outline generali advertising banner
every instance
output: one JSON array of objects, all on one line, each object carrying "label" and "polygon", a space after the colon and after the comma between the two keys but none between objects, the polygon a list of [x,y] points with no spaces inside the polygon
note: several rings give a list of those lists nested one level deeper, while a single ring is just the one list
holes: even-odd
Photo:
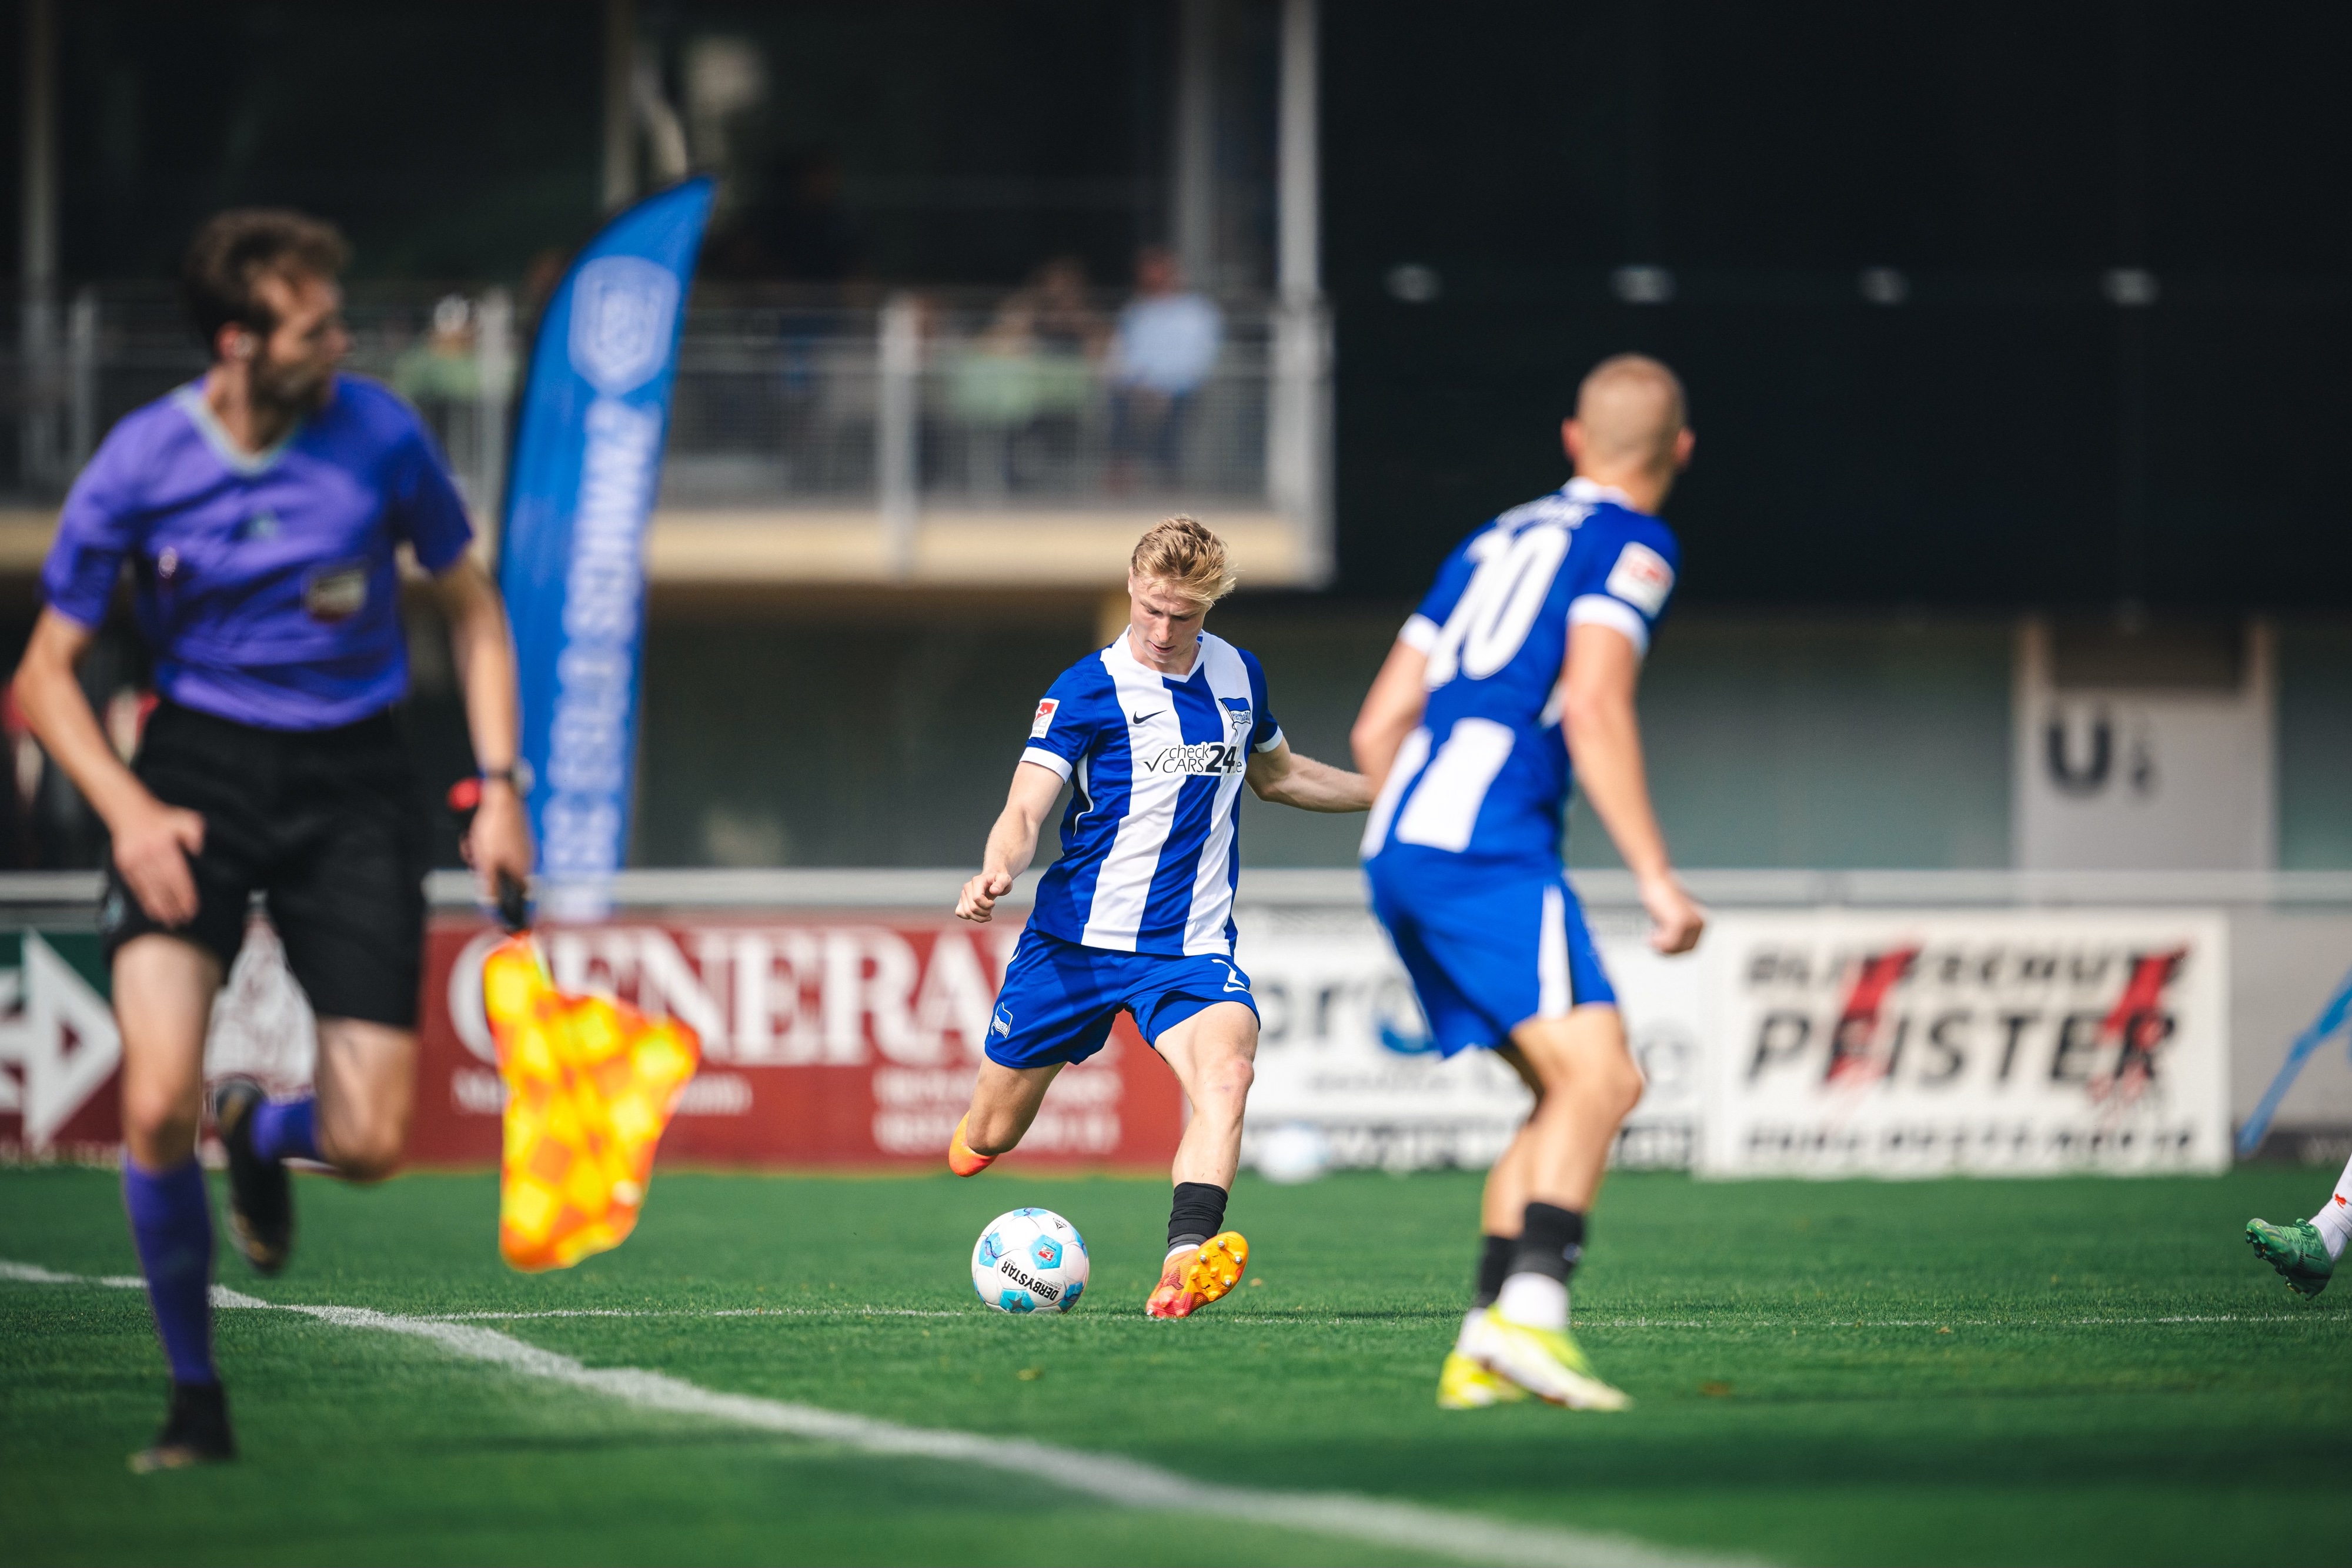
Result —
[{"label": "generali advertising banner", "polygon": [[1833,1176],[2212,1171],[2230,1163],[2225,921],[2218,914],[1838,914],[1725,915],[1707,935],[1715,995],[1698,1166],[1702,1175]]},{"label": "generali advertising banner", "polygon": [[[950,1133],[967,1105],[993,998],[1017,926],[974,927],[951,920],[808,918],[679,918],[545,929],[540,937],[556,984],[566,990],[603,992],[690,1024],[702,1038],[703,1069],[689,1083],[660,1148],[662,1159],[737,1166],[942,1166]],[[90,936],[25,934],[17,969],[0,972],[0,1141],[31,1153],[96,1153],[119,1139],[116,1074],[120,1053]],[[494,1165],[502,1143],[502,1086],[480,1005],[480,961],[499,935],[475,920],[436,920],[428,935],[416,1105],[409,1156],[417,1164]],[[1059,1076],[1014,1159],[1041,1164],[1162,1166],[1171,1158],[1182,1124],[1181,1092],[1123,1017],[1102,1053]],[[309,1084],[315,1050],[315,1024],[268,926],[257,922],[217,1005],[207,1049],[207,1075],[250,1072],[281,1093]]]},{"label": "generali advertising banner", "polygon": [[[1317,1130],[1333,1165],[1404,1169],[1450,1166],[1482,1168],[1498,1155],[1528,1113],[1531,1096],[1514,1072],[1486,1051],[1468,1051],[1449,1061],[1437,1056],[1408,978],[1378,923],[1365,911],[1337,906],[1259,906],[1237,910],[1237,958],[1251,977],[1262,1020],[1259,1052],[1244,1131],[1244,1158],[1255,1162],[1269,1133],[1303,1124]],[[1646,922],[1628,913],[1593,912],[1589,922],[1625,1015],[1631,1046],[1649,1082],[1643,1099],[1620,1135],[1614,1159],[1626,1166],[1688,1166],[1694,1156],[1700,1105],[1706,998],[1703,968],[1696,958],[1664,959],[1648,948]]]}]

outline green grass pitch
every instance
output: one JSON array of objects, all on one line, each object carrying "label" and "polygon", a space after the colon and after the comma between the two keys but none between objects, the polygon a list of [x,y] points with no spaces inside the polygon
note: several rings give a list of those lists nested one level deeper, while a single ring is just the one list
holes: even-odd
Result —
[{"label": "green grass pitch", "polygon": [[[1442,1414],[1432,1395],[1472,1268],[1475,1176],[1349,1175],[1286,1189],[1244,1178],[1232,1214],[1254,1242],[1252,1283],[1189,1323],[1139,1316],[1165,1213],[1163,1183],[999,1170],[971,1182],[661,1173],[633,1240],[564,1274],[521,1278],[496,1259],[493,1177],[415,1175],[369,1191],[304,1178],[297,1260],[282,1279],[257,1282],[223,1245],[220,1281],[251,1295],[417,1314],[604,1310],[633,1316],[519,1317],[483,1324],[594,1365],[651,1368],[714,1390],[1132,1457],[1213,1483],[1387,1496],[1490,1517],[1629,1535],[1664,1550],[1789,1563],[2264,1563],[2350,1558],[2335,1506],[2352,1459],[2352,1281],[2311,1304],[2293,1296],[2239,1239],[2248,1216],[2302,1217],[2326,1190],[2326,1173],[2261,1168],[2210,1180],[1706,1185],[1672,1176],[1620,1176],[1605,1192],[1575,1298],[1580,1331],[1600,1370],[1638,1399],[1626,1416],[1578,1416],[1538,1406]],[[246,1458],[227,1469],[135,1479],[122,1463],[159,1417],[164,1372],[137,1291],[0,1280],[0,1563],[1334,1563],[1385,1560],[1365,1542],[1119,1508],[980,1468],[863,1453],[661,1413],[451,1356],[431,1343],[275,1312],[222,1312],[217,1338]],[[114,1179],[100,1172],[47,1168],[0,1173],[0,1260],[89,1276],[133,1270]],[[982,1310],[965,1279],[969,1246],[989,1217],[1032,1202],[1068,1215],[1092,1246],[1093,1286],[1069,1318],[1013,1319]],[[869,1316],[857,1307],[919,1308],[940,1316]]]}]

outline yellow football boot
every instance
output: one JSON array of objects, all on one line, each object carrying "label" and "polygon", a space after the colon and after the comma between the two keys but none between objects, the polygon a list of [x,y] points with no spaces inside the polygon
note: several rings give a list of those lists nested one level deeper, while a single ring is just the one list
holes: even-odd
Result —
[{"label": "yellow football boot", "polygon": [[1617,1411],[1631,1407],[1631,1397],[1598,1378],[1573,1337],[1565,1331],[1540,1329],[1512,1322],[1490,1309],[1476,1324],[1465,1327],[1463,1353],[1490,1371],[1549,1403],[1578,1410]]},{"label": "yellow football boot", "polygon": [[1490,1371],[1458,1350],[1450,1351],[1442,1367],[1437,1397],[1438,1408],[1449,1410],[1466,1410],[1519,1402],[1528,1397],[1527,1390]]},{"label": "yellow football boot", "polygon": [[1202,1307],[1222,1299],[1237,1285],[1248,1264],[1248,1242],[1237,1232],[1225,1230],[1196,1248],[1181,1248],[1169,1254],[1160,1281],[1147,1300],[1146,1312],[1148,1317],[1175,1319],[1187,1317]]},{"label": "yellow football boot", "polygon": [[[1525,1389],[1490,1371],[1464,1352],[1459,1343],[1449,1352],[1442,1367],[1436,1403],[1441,1409],[1455,1410],[1483,1408],[1497,1405],[1520,1402],[1528,1396]],[[1486,1309],[1474,1309],[1465,1321],[1465,1325],[1484,1321]]]}]

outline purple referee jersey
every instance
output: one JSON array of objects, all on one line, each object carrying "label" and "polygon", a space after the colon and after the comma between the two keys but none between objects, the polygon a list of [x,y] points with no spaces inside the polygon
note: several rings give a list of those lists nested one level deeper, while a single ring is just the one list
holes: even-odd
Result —
[{"label": "purple referee jersey", "polygon": [[46,602],[73,622],[94,630],[103,619],[125,559],[133,567],[137,624],[154,656],[156,686],[172,702],[226,719],[276,730],[317,730],[354,723],[403,699],[409,683],[394,550],[404,541],[425,570],[437,574],[460,559],[473,535],[461,500],[416,413],[384,386],[361,377],[339,375],[331,400],[273,449],[248,455],[233,444],[194,382],[125,416],[110,432],[69,492],[41,579]]}]

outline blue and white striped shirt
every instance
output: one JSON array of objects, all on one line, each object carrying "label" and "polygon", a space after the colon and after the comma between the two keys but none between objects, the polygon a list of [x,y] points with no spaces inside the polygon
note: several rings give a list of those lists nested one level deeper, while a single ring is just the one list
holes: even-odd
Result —
[{"label": "blue and white striped shirt", "polygon": [[1193,667],[1187,676],[1164,675],[1136,660],[1123,632],[1117,642],[1064,672],[1038,706],[1024,760],[1048,768],[1076,786],[1061,824],[1062,858],[1047,870],[1039,886],[1030,925],[1051,935],[1096,948],[1161,956],[1230,955],[1234,933],[1231,909],[1238,872],[1239,798],[1249,757],[1281,744],[1282,733],[1267,706],[1265,678],[1255,657],[1203,632]]}]

